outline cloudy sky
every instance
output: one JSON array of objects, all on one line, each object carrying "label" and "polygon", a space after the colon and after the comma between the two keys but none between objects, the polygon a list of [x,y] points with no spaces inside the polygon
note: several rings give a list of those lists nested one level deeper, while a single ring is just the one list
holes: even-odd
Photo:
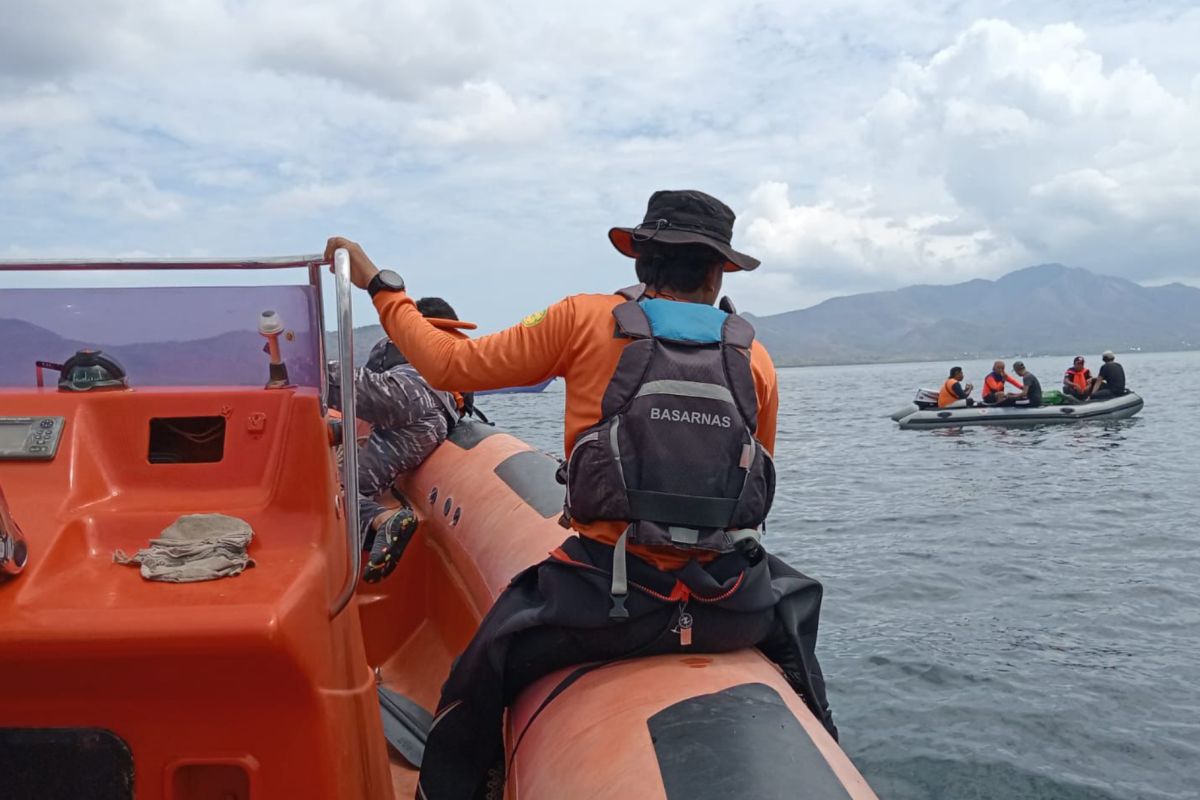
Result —
[{"label": "cloudy sky", "polygon": [[651,190],[698,187],[725,199],[739,215],[736,244],[764,260],[761,270],[730,282],[741,308],[771,314],[843,293],[993,276],[1034,263],[1057,261],[1148,283],[1200,281],[1200,15],[1193,3],[1106,1],[1030,3],[940,0],[815,2],[551,2],[547,0],[329,0],[0,0],[0,257],[274,255],[315,251],[334,233],[358,238],[378,262],[400,270],[417,294],[441,294],[491,330],[574,291],[609,291],[628,281],[632,266],[606,244],[608,226],[639,222]]}]

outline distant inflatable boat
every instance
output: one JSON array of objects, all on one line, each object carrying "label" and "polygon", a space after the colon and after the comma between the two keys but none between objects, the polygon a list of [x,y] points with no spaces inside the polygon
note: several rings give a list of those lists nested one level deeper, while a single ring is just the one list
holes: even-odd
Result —
[{"label": "distant inflatable boat", "polygon": [[551,378],[540,383],[526,386],[514,387],[476,392],[476,396],[496,394],[529,393],[539,393],[546,389],[555,379]]},{"label": "distant inflatable boat", "polygon": [[1124,419],[1135,415],[1143,408],[1144,400],[1133,391],[1114,398],[1059,405],[1046,405],[1031,407],[1027,405],[993,406],[978,404],[973,406],[957,405],[941,408],[937,408],[937,393],[921,389],[913,403],[895,412],[891,417],[905,430],[980,425],[1012,426],[1073,423],[1087,421]]}]

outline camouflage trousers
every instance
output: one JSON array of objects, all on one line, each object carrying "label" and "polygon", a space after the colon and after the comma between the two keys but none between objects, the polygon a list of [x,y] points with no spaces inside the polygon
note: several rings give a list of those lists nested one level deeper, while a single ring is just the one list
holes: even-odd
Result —
[{"label": "camouflage trousers", "polygon": [[389,489],[400,475],[419,466],[448,435],[448,425],[444,414],[437,410],[436,415],[431,415],[410,426],[401,429],[375,428],[366,442],[360,446],[358,454],[359,505],[359,530],[364,547],[370,541],[372,520],[389,509],[378,501],[378,496]]}]

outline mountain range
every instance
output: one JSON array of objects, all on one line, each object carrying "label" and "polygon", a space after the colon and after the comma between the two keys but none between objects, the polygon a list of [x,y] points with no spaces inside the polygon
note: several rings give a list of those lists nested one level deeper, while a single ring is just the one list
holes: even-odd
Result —
[{"label": "mountain range", "polygon": [[1015,271],[993,281],[978,279],[952,285],[918,285],[894,291],[874,292],[834,298],[809,308],[762,317],[746,314],[777,364],[785,366],[1009,357],[1015,355],[1055,355],[1116,350],[1170,351],[1200,348],[1200,289],[1176,283],[1148,288],[1124,279],[1057,264],[1045,264]]},{"label": "mountain range", "polygon": [[[1045,264],[1018,270],[995,280],[977,279],[953,285],[917,285],[893,291],[873,292],[833,298],[812,307],[768,316],[747,315],[778,366],[790,366],[1010,357],[1016,355],[1094,354],[1109,348],[1116,351],[1168,351],[1200,348],[1200,289],[1176,283],[1147,288],[1128,280],[1056,264]],[[356,361],[362,363],[373,344],[385,334],[379,325],[355,328]],[[327,353],[336,354],[336,337],[328,334]]]}]

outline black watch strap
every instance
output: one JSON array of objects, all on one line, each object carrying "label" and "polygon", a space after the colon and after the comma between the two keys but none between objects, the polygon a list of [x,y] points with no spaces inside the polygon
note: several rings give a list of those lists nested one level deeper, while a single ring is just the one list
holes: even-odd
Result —
[{"label": "black watch strap", "polygon": [[379,293],[385,291],[402,291],[406,288],[403,279],[394,271],[385,269],[378,272],[367,285],[368,294],[373,298]]}]

